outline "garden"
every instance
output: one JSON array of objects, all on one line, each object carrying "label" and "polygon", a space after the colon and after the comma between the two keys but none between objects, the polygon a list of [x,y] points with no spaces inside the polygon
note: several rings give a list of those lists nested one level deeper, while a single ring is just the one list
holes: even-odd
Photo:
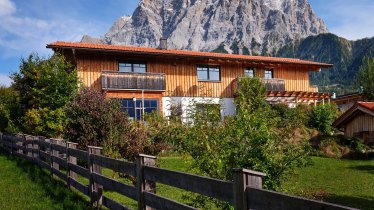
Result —
[{"label": "garden", "polygon": [[[302,105],[292,108],[282,104],[270,105],[266,103],[266,89],[258,78],[242,78],[235,99],[238,114],[222,119],[219,106],[211,106],[209,97],[205,99],[205,105],[193,104],[188,111],[189,123],[182,123],[177,103],[170,107],[172,115],[167,119],[157,112],[147,115],[143,121],[132,121],[121,111],[119,101],[107,98],[101,91],[85,88],[79,82],[76,71],[62,56],[56,54],[49,58],[40,58],[36,54],[22,60],[19,73],[12,74],[13,84],[10,88],[0,87],[0,132],[12,134],[23,133],[50,138],[61,138],[78,143],[79,148],[84,149],[88,146],[101,146],[105,156],[132,161],[140,153],[157,156],[159,167],[188,172],[225,180],[232,180],[231,168],[245,168],[263,172],[267,174],[264,180],[264,188],[320,200],[366,209],[374,208],[374,162],[369,160],[371,148],[364,145],[360,139],[350,139],[337,134],[331,124],[339,114],[333,105],[329,104],[313,107]],[[0,172],[1,189],[13,189],[15,194],[7,194],[4,190],[0,192],[0,198],[11,201],[23,209],[32,209],[40,206],[49,206],[54,209],[84,209],[87,204],[87,199],[75,192],[60,189],[61,183],[46,176],[44,171],[31,164],[0,153],[0,163],[2,168],[10,168]],[[231,209],[228,204],[161,185],[157,188],[159,194],[204,209]],[[116,179],[132,180],[122,175],[103,171]],[[25,197],[34,201],[29,207],[23,206]],[[119,198],[125,203],[135,208],[126,198]],[[28,189],[34,189],[31,193],[26,193]]]}]

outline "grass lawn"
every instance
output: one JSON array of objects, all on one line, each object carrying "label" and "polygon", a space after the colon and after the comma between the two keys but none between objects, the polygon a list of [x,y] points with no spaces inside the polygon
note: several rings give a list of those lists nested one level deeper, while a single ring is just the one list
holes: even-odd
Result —
[{"label": "grass lawn", "polygon": [[37,166],[24,160],[6,155],[0,151],[0,210],[15,209],[29,210],[60,209],[88,209],[89,204],[87,200],[67,188],[66,185],[59,181],[52,179],[48,171],[42,170]]},{"label": "grass lawn", "polygon": [[327,158],[313,157],[313,165],[298,170],[296,175],[291,177],[283,184],[282,188],[288,193],[298,195],[304,195],[323,194],[324,200],[330,202],[349,206],[364,209],[374,209],[374,161],[364,160],[339,160]]},{"label": "grass lawn", "polygon": [[[313,165],[297,170],[296,174],[288,179],[282,186],[282,190],[290,194],[311,196],[321,194],[325,201],[346,205],[353,207],[365,209],[374,209],[374,161],[339,160],[316,157],[312,157]],[[48,171],[42,170],[37,166],[17,158],[12,158],[0,152],[0,209],[19,209],[86,209],[89,204],[86,197],[71,191],[61,182],[51,179],[50,175]],[[161,184],[157,184],[157,193],[162,196],[167,197],[180,202],[189,203],[189,199],[185,197],[186,192],[182,190]],[[180,171],[188,171],[188,164],[180,157],[174,156],[172,157],[162,157],[158,158],[158,163],[160,167]],[[136,209],[136,202],[116,193],[108,192],[104,194],[115,199],[121,203],[126,205],[132,209]],[[106,176],[112,177],[113,173],[108,169],[104,169],[103,172]],[[87,184],[89,180],[81,179],[79,180]],[[208,209],[215,209],[210,203]],[[128,180],[122,179],[118,180],[128,183]]]}]

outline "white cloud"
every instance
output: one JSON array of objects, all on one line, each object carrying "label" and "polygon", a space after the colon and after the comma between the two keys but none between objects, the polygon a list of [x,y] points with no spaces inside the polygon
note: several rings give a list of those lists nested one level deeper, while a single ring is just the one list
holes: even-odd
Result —
[{"label": "white cloud", "polygon": [[5,16],[13,14],[16,10],[16,8],[14,4],[9,0],[0,0],[0,17],[3,16]]},{"label": "white cloud", "polygon": [[9,77],[9,76],[2,74],[0,74],[0,85],[4,85],[8,87],[10,86],[12,81]]},{"label": "white cloud", "polygon": [[[26,56],[32,52],[36,52],[42,55],[46,55],[52,52],[50,50],[45,48],[47,44],[58,40],[69,41],[79,41],[84,34],[96,34],[97,28],[92,24],[69,18],[70,17],[60,17],[56,16],[50,17],[44,19],[26,16],[13,11],[16,10],[15,4],[8,0],[0,0],[0,15],[3,14],[0,19],[0,57],[4,58],[17,57],[17,58]],[[10,5],[7,9],[2,9],[1,4]]]}]

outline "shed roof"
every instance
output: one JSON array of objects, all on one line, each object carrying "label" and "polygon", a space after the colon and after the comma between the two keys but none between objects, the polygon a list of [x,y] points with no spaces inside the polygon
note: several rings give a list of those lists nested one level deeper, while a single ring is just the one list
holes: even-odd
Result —
[{"label": "shed roof", "polygon": [[164,55],[184,57],[201,58],[215,59],[230,60],[247,61],[254,62],[277,63],[295,64],[312,66],[320,68],[328,68],[334,66],[331,64],[323,63],[306,60],[297,59],[293,58],[269,57],[265,56],[254,56],[233,54],[229,54],[208,52],[191,51],[185,50],[180,50],[166,49],[166,50],[151,48],[131,46],[117,45],[95,44],[88,43],[74,42],[69,42],[57,41],[47,45],[47,48],[58,49],[80,49],[87,50],[106,51],[123,52],[135,54],[160,55]]},{"label": "shed roof", "polygon": [[370,115],[374,117],[374,102],[357,102],[357,103],[344,113],[337,119],[335,121],[333,124],[334,127],[339,128],[343,126],[360,113],[362,113]]}]

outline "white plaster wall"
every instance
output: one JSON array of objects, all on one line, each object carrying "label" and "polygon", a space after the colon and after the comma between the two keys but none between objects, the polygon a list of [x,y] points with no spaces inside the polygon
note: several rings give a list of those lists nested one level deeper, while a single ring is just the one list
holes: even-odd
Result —
[{"label": "white plaster wall", "polygon": [[217,104],[221,104],[221,115],[222,117],[236,114],[234,100],[233,98],[220,98],[198,97],[163,97],[162,99],[162,103],[163,105],[162,110],[164,114],[166,117],[170,116],[170,108],[172,105],[176,105],[180,104],[182,109],[182,118],[186,119],[188,116],[188,109],[194,108],[191,105],[195,103],[204,103]]}]

